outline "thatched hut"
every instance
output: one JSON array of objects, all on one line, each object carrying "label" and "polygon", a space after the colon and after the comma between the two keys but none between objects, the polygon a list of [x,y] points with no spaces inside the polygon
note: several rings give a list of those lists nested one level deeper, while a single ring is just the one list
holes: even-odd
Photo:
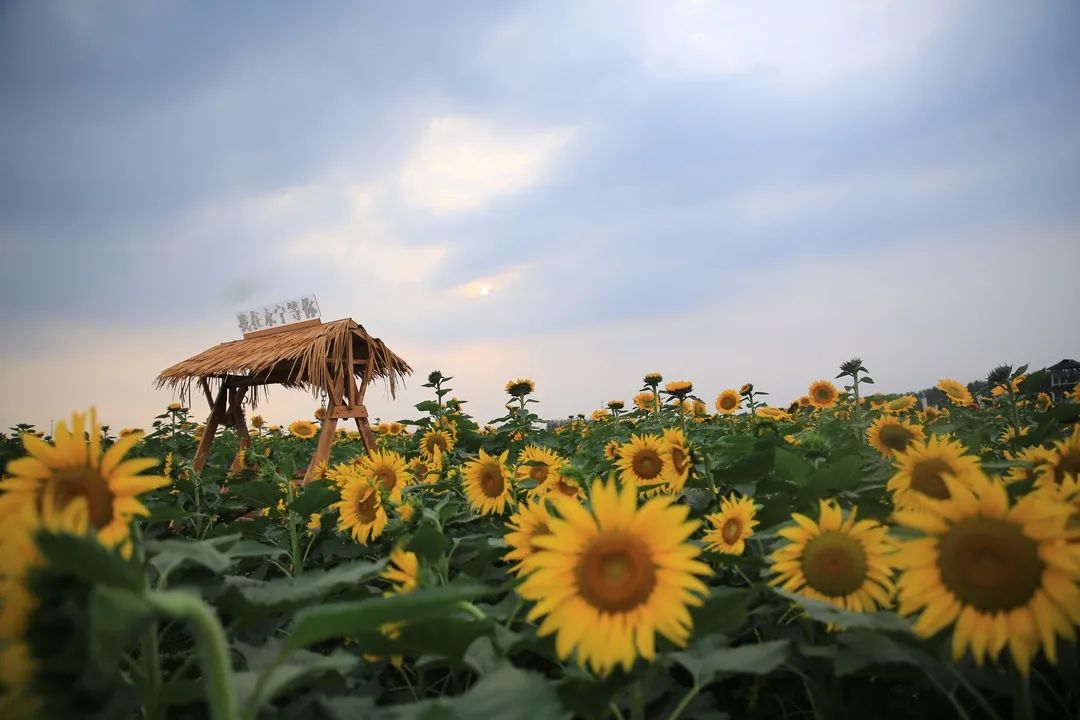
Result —
[{"label": "thatched hut", "polygon": [[211,409],[194,461],[195,470],[202,471],[218,426],[231,426],[236,430],[241,444],[233,464],[233,471],[240,467],[243,453],[251,444],[243,409],[246,396],[251,407],[257,403],[260,388],[275,384],[326,394],[328,403],[316,450],[305,476],[305,482],[310,481],[313,468],[327,460],[337,421],[343,418],[354,419],[368,451],[375,450],[375,441],[364,402],[366,390],[373,379],[383,378],[393,396],[399,383],[413,370],[380,340],[369,335],[362,326],[349,318],[325,323],[314,320],[247,333],[243,339],[219,344],[162,371],[157,378],[157,387],[170,387],[190,402],[192,386],[197,384],[203,391]]}]

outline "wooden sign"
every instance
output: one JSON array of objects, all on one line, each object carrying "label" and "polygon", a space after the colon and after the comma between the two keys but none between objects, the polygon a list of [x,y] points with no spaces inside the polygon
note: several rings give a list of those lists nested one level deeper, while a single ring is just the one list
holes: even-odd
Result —
[{"label": "wooden sign", "polygon": [[236,316],[239,328],[245,336],[298,323],[313,324],[320,322],[321,313],[315,295],[310,295],[280,302],[249,310],[236,312]]}]

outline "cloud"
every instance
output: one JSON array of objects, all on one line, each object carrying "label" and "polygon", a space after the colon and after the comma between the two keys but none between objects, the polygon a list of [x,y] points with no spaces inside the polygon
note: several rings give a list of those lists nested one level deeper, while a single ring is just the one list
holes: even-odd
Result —
[{"label": "cloud", "polygon": [[464,213],[479,210],[497,198],[522,192],[542,180],[558,154],[574,136],[572,128],[553,128],[541,130],[509,130],[496,127],[484,118],[456,115],[436,117],[430,120],[421,136],[405,161],[399,177],[399,188],[405,202],[426,210],[443,213]]}]

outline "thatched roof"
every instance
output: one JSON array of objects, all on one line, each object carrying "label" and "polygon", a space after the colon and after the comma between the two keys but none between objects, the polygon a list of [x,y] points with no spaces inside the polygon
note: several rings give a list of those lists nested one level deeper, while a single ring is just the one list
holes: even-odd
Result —
[{"label": "thatched roof", "polygon": [[361,378],[381,378],[387,381],[391,395],[395,395],[397,383],[413,370],[404,360],[392,352],[380,339],[371,337],[361,326],[351,319],[342,319],[219,344],[162,371],[156,379],[156,387],[170,387],[190,398],[191,383],[204,380],[212,386],[220,384],[228,375],[243,378],[244,384],[252,387],[252,401],[259,386],[272,384],[321,391],[338,376],[351,355],[354,375]]}]

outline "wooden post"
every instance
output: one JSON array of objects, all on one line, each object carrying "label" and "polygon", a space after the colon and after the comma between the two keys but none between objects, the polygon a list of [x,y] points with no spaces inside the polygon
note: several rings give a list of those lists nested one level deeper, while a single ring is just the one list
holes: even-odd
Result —
[{"label": "wooden post", "polygon": [[196,473],[201,473],[204,467],[219,423],[225,419],[226,397],[227,390],[226,381],[222,379],[221,385],[206,423],[193,463],[193,468]]},{"label": "wooden post", "polygon": [[238,449],[227,475],[229,479],[244,469],[244,454],[251,445],[251,440],[242,406],[243,399],[247,391],[246,387],[236,388],[229,391],[229,421],[238,436],[239,444]]},{"label": "wooden post", "polygon": [[340,382],[333,382],[328,389],[328,398],[326,411],[322,423],[322,427],[318,439],[316,450],[303,477],[303,484],[305,485],[313,481],[315,468],[320,464],[328,461],[334,434],[338,420],[335,416],[335,408],[341,404],[341,399],[343,395],[343,390]]},{"label": "wooden post", "polygon": [[365,410],[362,414],[354,417],[357,428],[360,433],[366,452],[370,455],[377,449],[377,442],[371,427],[367,411],[363,401],[365,396],[367,384],[367,378],[363,377],[359,389],[356,389],[355,377],[350,373],[348,382],[353,392],[355,406]]}]

